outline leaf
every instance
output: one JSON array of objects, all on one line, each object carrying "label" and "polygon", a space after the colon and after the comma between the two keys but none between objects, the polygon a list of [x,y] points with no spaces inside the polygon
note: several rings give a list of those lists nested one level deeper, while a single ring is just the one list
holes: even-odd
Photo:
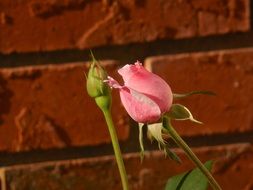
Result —
[{"label": "leaf", "polygon": [[[192,170],[172,177],[169,179],[168,180],[166,185],[165,190],[206,190],[208,187],[208,180],[201,171],[197,168],[196,168]],[[212,161],[208,161],[203,165],[210,171],[212,167],[213,162]]]},{"label": "leaf", "polygon": [[189,172],[185,172],[181,174],[171,177],[167,182],[166,187],[165,185],[165,190],[182,190],[181,187],[181,186],[184,182],[189,174],[190,174],[190,170]]},{"label": "leaf", "polygon": [[173,96],[173,98],[177,99],[180,98],[184,98],[189,96],[198,94],[207,95],[212,95],[210,96],[216,95],[214,92],[210,91],[192,91],[188,93],[180,94],[174,93]]},{"label": "leaf", "polygon": [[170,111],[166,115],[172,119],[179,120],[189,120],[196,123],[202,124],[202,122],[198,121],[195,119],[193,117],[190,111],[184,106],[180,104],[172,104]]}]

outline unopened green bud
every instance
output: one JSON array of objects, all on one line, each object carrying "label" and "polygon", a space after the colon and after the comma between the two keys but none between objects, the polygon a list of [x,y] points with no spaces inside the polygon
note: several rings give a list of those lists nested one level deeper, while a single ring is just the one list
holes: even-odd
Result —
[{"label": "unopened green bud", "polygon": [[107,109],[109,109],[111,104],[111,90],[109,86],[103,81],[107,79],[107,74],[106,72],[99,63],[100,62],[96,61],[94,57],[92,55],[93,59],[88,73],[86,86],[87,88],[88,95],[94,98],[97,104],[102,110]]}]

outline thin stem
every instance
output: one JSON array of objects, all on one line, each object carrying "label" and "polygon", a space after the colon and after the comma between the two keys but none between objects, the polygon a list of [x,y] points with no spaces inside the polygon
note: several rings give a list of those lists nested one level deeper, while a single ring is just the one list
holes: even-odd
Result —
[{"label": "thin stem", "polygon": [[202,163],[198,158],[192,151],[190,148],[179,135],[172,126],[169,122],[169,119],[165,117],[164,119],[165,121],[164,123],[165,127],[168,131],[168,132],[177,145],[184,150],[189,159],[196,165],[207,178],[210,184],[214,190],[222,190],[218,183],[217,182],[208,170]]},{"label": "thin stem", "polygon": [[124,164],[120,148],[116,132],[112,119],[111,112],[107,110],[105,110],[103,111],[109,131],[112,142],[113,147],[115,156],[119,171],[122,183],[123,189],[124,190],[129,190],[128,180]]}]

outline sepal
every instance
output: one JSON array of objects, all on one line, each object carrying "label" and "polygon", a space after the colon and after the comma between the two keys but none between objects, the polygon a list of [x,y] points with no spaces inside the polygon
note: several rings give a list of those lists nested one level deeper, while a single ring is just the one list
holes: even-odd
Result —
[{"label": "sepal", "polygon": [[203,123],[193,118],[192,114],[191,113],[188,108],[187,108],[184,106],[180,104],[172,104],[170,111],[166,113],[166,117],[167,116],[172,119],[177,120],[189,120],[196,123],[200,124],[204,124]]},{"label": "sepal", "polygon": [[214,92],[210,91],[192,91],[188,93],[179,94],[175,93],[173,93],[173,99],[176,99],[188,97],[192,95],[202,94],[203,95],[209,95],[213,96],[216,95]]},{"label": "sepal", "polygon": [[143,126],[146,125],[142,123],[138,123],[139,127],[139,141],[140,149],[140,153],[141,163],[143,161],[144,157],[144,151],[145,153],[143,142]]},{"label": "sepal", "polygon": [[152,124],[148,124],[147,127],[148,137],[151,141],[156,140],[158,144],[159,149],[164,151],[165,156],[167,156],[172,160],[176,161],[177,163],[181,163],[181,161],[179,157],[170,149],[168,143],[163,139],[164,133],[163,123],[156,123]]},{"label": "sepal", "polygon": [[87,91],[89,95],[90,96],[95,99],[96,103],[100,108],[100,109],[105,110],[110,109],[111,103],[111,91],[110,87],[103,81],[107,78],[107,74],[106,72],[100,64],[94,57],[92,53],[91,52],[92,58],[92,62],[90,66],[86,80],[86,85]]}]

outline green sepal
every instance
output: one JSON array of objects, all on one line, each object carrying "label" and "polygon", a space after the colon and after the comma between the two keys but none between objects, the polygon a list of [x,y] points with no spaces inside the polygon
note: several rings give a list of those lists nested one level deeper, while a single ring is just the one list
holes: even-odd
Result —
[{"label": "green sepal", "polygon": [[165,155],[169,157],[170,159],[180,164],[183,162],[181,160],[178,156],[178,155],[167,146],[164,146],[164,151]]},{"label": "green sepal", "polygon": [[191,113],[188,108],[187,108],[184,106],[180,104],[172,104],[172,105],[169,112],[166,113],[166,117],[167,116],[172,119],[177,120],[189,120],[196,123],[200,124],[204,124],[203,123],[193,118],[192,114]]},{"label": "green sepal", "polygon": [[90,96],[94,98],[108,94],[110,89],[107,84],[106,85],[103,81],[107,79],[107,74],[105,70],[102,67],[96,60],[92,60],[92,62],[91,64],[88,72],[86,85],[87,91]]},{"label": "green sepal", "polygon": [[109,86],[103,81],[107,79],[107,74],[106,72],[100,64],[95,58],[91,51],[92,62],[89,69],[88,74],[86,78],[86,88],[89,95],[90,96],[93,98],[95,98],[96,103],[99,107],[99,108],[103,110],[107,110],[110,109],[111,105],[111,90]]},{"label": "green sepal", "polygon": [[163,141],[162,132],[163,127],[162,123],[155,123],[153,124],[149,124],[147,125],[148,131],[150,136],[149,137],[151,136],[153,138],[158,142],[159,147],[159,149],[161,144],[164,145],[165,143],[164,139]]},{"label": "green sepal", "polygon": [[[174,176],[169,179],[168,179],[165,189],[166,190],[207,190],[208,186],[208,180],[201,171],[197,168],[187,172],[182,173],[178,175]],[[209,161],[208,161],[204,164],[206,168],[210,171],[212,167],[213,163],[211,160]]]},{"label": "green sepal", "polygon": [[140,156],[141,162],[143,162],[144,156],[144,151],[145,153],[143,142],[143,130],[142,130],[144,125],[146,125],[142,123],[138,123],[139,127],[139,138],[140,152]]},{"label": "green sepal", "polygon": [[148,137],[152,142],[152,140],[156,140],[158,144],[159,149],[164,151],[165,156],[167,156],[172,160],[178,162],[176,163],[181,163],[181,161],[179,157],[171,150],[170,149],[167,143],[163,138],[163,134],[164,130],[163,123],[156,123],[152,124],[148,124],[147,126],[148,131]]},{"label": "green sepal", "polygon": [[173,93],[173,98],[176,99],[188,97],[188,96],[200,94],[205,95],[209,95],[213,96],[216,95],[214,92],[210,91],[192,91],[188,93],[179,94],[175,93]]}]

